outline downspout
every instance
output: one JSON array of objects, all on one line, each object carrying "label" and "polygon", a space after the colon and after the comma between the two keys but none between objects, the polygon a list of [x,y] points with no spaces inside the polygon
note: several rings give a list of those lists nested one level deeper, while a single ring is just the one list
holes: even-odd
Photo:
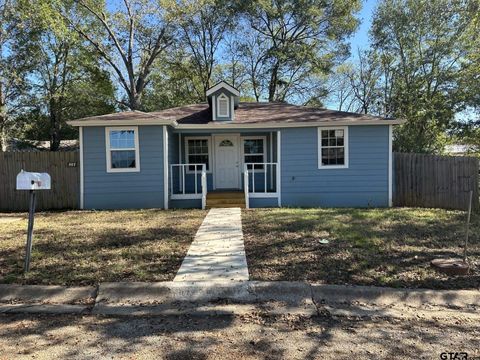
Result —
[{"label": "downspout", "polygon": [[82,211],[84,208],[84,156],[83,135],[83,128],[81,125],[79,128],[79,151],[80,173],[80,202],[79,206]]},{"label": "downspout", "polygon": [[388,146],[389,146],[388,153],[388,206],[391,207],[393,206],[393,156],[392,152],[393,140],[393,132],[392,125],[389,125]]},{"label": "downspout", "polygon": [[168,185],[169,181],[168,170],[168,138],[167,127],[165,124],[163,127],[163,157],[164,183],[164,187],[163,191],[164,195],[164,209],[168,211],[169,205],[169,189]]},{"label": "downspout", "polygon": [[281,182],[281,132],[279,129],[277,132],[277,182],[278,202],[278,207],[282,207],[281,193],[282,195]]}]

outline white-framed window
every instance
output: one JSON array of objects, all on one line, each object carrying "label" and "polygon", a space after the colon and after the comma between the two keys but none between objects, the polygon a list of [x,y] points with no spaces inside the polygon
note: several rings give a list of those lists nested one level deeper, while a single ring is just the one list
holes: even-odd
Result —
[{"label": "white-framed window", "polygon": [[138,136],[138,127],[105,127],[106,145],[106,156],[107,172],[136,172],[140,171],[139,141]]},{"label": "white-framed window", "polygon": [[[260,136],[248,136],[246,137],[242,137],[242,150],[243,164],[250,163],[262,163],[266,162],[266,137]],[[261,166],[255,166],[255,171],[263,171],[264,167],[263,165]],[[247,168],[252,169],[253,165],[248,165]]]},{"label": "white-framed window", "polygon": [[217,97],[217,113],[219,117],[229,117],[230,115],[229,97],[224,94],[222,94]]},{"label": "white-framed window", "polygon": [[[211,172],[211,158],[212,160],[211,151],[211,137],[185,137],[185,159],[187,164],[206,164],[206,168],[207,172]],[[196,170],[194,166],[187,167],[187,172],[192,173]]]},{"label": "white-framed window", "polygon": [[318,127],[318,168],[321,169],[348,168],[348,127]]}]

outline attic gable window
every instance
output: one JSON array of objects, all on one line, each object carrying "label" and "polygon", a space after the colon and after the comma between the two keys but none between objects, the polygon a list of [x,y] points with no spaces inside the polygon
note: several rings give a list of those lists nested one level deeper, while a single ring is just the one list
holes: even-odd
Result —
[{"label": "attic gable window", "polygon": [[230,116],[229,105],[229,99],[225,94],[221,94],[217,99],[217,113],[219,117],[228,117]]}]

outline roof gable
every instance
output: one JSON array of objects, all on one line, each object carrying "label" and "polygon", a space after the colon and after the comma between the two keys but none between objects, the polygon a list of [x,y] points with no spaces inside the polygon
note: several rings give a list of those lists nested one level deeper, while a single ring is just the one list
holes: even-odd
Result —
[{"label": "roof gable", "polygon": [[224,81],[222,81],[209,88],[206,92],[206,96],[209,97],[216,92],[221,89],[225,89],[233,95],[238,97],[240,94],[239,90],[238,90],[229,84]]}]

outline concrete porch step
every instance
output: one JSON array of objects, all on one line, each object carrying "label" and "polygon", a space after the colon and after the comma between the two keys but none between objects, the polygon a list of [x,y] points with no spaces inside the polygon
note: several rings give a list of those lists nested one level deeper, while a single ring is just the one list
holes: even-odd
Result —
[{"label": "concrete porch step", "polygon": [[245,199],[243,198],[217,198],[211,199],[207,198],[207,205],[212,204],[220,205],[221,204],[236,204],[240,203],[241,204],[245,204]]},{"label": "concrete porch step", "polygon": [[245,201],[245,197],[244,192],[240,191],[214,191],[216,192],[211,192],[207,194],[206,209],[217,208],[231,208],[236,207],[245,208],[246,206]]}]

